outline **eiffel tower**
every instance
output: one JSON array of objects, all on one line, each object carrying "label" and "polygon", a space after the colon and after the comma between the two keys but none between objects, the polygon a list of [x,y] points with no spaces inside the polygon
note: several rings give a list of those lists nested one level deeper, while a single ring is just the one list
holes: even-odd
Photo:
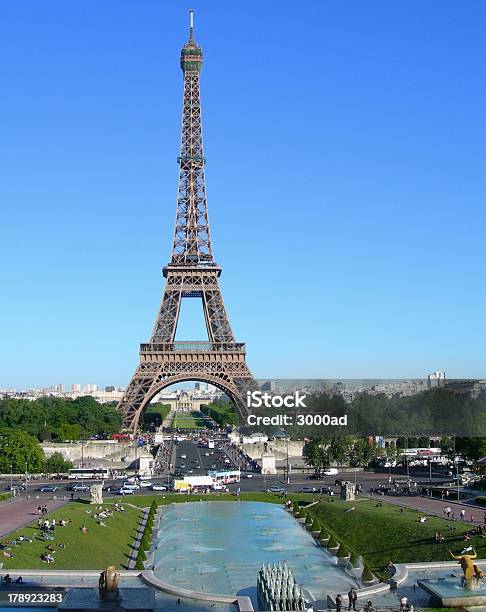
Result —
[{"label": "eiffel tower", "polygon": [[[244,418],[248,412],[244,400],[246,390],[258,388],[245,361],[245,344],[236,342],[224,305],[218,280],[222,270],[214,261],[207,210],[200,98],[200,74],[202,67],[202,50],[193,39],[193,11],[190,11],[189,41],[182,48],[180,62],[184,77],[184,89],[180,155],[178,161],[180,167],[175,227],[171,261],[162,271],[166,282],[161,304],[149,342],[140,344],[140,362],[118,407],[127,428],[136,431],[141,415],[154,396],[164,388],[175,383],[192,380],[207,382],[224,391],[235,404],[239,416]],[[176,342],[175,338],[182,298],[201,298],[208,336],[208,342]]]}]

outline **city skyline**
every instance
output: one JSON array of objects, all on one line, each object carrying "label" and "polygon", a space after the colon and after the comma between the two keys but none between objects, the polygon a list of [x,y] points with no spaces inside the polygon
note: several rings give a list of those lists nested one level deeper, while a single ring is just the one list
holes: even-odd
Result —
[{"label": "city skyline", "polygon": [[[346,8],[310,1],[305,12],[284,1],[277,10],[256,4],[219,10],[196,1],[196,33],[206,55],[202,79],[204,139],[207,157],[208,203],[216,261],[224,267],[222,288],[236,334],[247,342],[249,365],[257,378],[414,378],[439,367],[455,378],[483,378],[486,374],[482,320],[486,295],[481,283],[484,175],[484,112],[479,101],[486,89],[481,76],[481,4],[473,2],[467,15],[451,2],[411,3],[405,7],[351,3]],[[148,339],[163,285],[160,270],[169,256],[175,207],[181,86],[178,52],[187,35],[187,9],[147,4],[142,11],[124,4],[113,21],[114,1],[87,13],[55,1],[42,9],[29,2],[6,8],[5,39],[12,56],[3,68],[8,90],[1,104],[7,130],[0,156],[7,180],[0,185],[0,199],[6,203],[2,284],[8,290],[0,308],[0,387],[38,386],[41,380],[103,380],[125,387],[137,362],[137,344]],[[182,339],[190,339],[202,329],[201,313],[190,305],[181,315]],[[244,259],[234,244],[246,244]]]}]

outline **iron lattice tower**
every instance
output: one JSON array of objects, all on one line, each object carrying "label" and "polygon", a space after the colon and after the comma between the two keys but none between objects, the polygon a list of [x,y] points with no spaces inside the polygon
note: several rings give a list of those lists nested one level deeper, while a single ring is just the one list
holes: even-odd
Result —
[{"label": "iron lattice tower", "polygon": [[[191,10],[189,39],[182,49],[180,63],[184,77],[181,141],[179,163],[179,180],[175,227],[171,261],[162,271],[166,282],[161,304],[149,343],[140,344],[140,362],[118,407],[127,428],[136,430],[142,413],[153,397],[164,388],[174,383],[191,380],[207,382],[221,389],[233,400],[240,416],[248,414],[243,396],[246,390],[256,388],[256,384],[245,361],[245,344],[236,342],[227,316],[218,281],[222,269],[214,262],[207,211],[200,97],[200,76],[202,65],[202,50],[193,39],[193,14]],[[201,298],[209,342],[176,342],[175,338],[182,298]]]}]

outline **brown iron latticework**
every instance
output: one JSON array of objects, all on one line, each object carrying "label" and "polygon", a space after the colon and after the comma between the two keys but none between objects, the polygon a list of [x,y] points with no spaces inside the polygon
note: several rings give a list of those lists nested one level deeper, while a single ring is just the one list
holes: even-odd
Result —
[{"label": "brown iron latticework", "polygon": [[[143,411],[157,393],[173,383],[194,380],[210,383],[221,389],[233,400],[241,417],[247,414],[244,398],[246,389],[254,389],[256,384],[245,361],[245,345],[235,341],[223,301],[218,281],[221,271],[213,257],[206,201],[199,76],[202,66],[202,50],[193,39],[193,11],[190,12],[190,37],[181,52],[181,66],[184,76],[184,88],[180,155],[178,159],[180,167],[176,219],[171,262],[162,270],[167,282],[150,341],[140,345],[140,363],[118,407],[127,428],[136,430]],[[201,297],[209,342],[176,342],[175,337],[182,297]]]}]

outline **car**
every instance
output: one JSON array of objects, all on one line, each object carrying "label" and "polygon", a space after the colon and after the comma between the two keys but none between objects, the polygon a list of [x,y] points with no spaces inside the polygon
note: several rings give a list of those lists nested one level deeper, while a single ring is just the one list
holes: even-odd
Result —
[{"label": "car", "polygon": [[301,493],[316,493],[317,491],[316,487],[310,486],[303,486],[300,490]]},{"label": "car", "polygon": [[187,459],[187,455],[185,454],[181,454],[181,459]]},{"label": "car", "polygon": [[43,486],[38,489],[40,492],[49,493],[53,493],[57,491],[59,487],[51,485],[46,485],[48,486]]},{"label": "car", "polygon": [[143,488],[148,488],[152,487],[153,483],[149,481],[145,480],[140,482],[140,487]]},{"label": "car", "polygon": [[167,487],[159,483],[153,483],[151,486],[152,490],[155,491],[166,491],[167,489]]},{"label": "car", "polygon": [[79,484],[73,484],[69,490],[77,492],[87,492],[90,490],[90,486],[89,485]]},{"label": "car", "polygon": [[242,477],[250,479],[254,476],[250,473],[246,473],[242,475],[244,476]]},{"label": "car", "polygon": [[205,452],[204,455],[206,456],[210,456],[210,453],[209,452]]},{"label": "car", "polygon": [[134,490],[131,488],[129,488],[124,486],[120,488],[118,493],[122,495],[126,495],[129,494],[133,495],[134,494]]},{"label": "car", "polygon": [[266,490],[269,493],[273,493],[286,494],[286,489],[282,487],[278,486],[272,486]]},{"label": "car", "polygon": [[324,471],[324,475],[337,475],[338,473],[338,469],[336,468],[329,468]]},{"label": "car", "polygon": [[140,485],[133,483],[128,482],[124,482],[122,486],[122,488],[128,488],[134,490],[138,490],[140,489]]}]

